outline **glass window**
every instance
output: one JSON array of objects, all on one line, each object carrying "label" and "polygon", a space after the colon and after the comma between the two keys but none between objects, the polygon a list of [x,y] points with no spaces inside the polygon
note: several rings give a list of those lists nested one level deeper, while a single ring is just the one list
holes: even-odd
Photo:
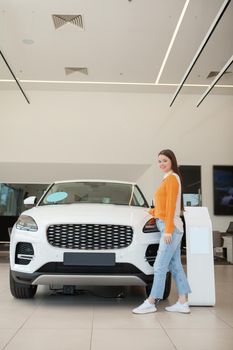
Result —
[{"label": "glass window", "polygon": [[46,184],[16,184],[4,183],[0,183],[0,216],[18,216],[23,211],[28,208],[24,207],[23,201],[25,198],[33,195],[39,198],[41,197],[48,185]]},{"label": "glass window", "polygon": [[21,190],[10,185],[1,183],[0,186],[0,215],[3,216],[15,216],[18,214],[19,204],[21,200],[22,196],[22,192]]},{"label": "glass window", "polygon": [[141,192],[137,186],[133,186],[133,192],[131,204],[132,205],[140,206],[144,207],[148,207],[148,205],[144,197]]},{"label": "glass window", "polygon": [[182,176],[183,192],[184,206],[200,206],[202,205],[201,194],[201,166],[193,165],[183,165],[179,167]]},{"label": "glass window", "polygon": [[38,204],[41,205],[63,204],[84,203],[97,203],[106,204],[123,205],[142,206],[146,206],[147,204],[143,196],[137,187],[131,184],[118,183],[110,182],[68,182],[64,183],[55,183],[48,191]]}]

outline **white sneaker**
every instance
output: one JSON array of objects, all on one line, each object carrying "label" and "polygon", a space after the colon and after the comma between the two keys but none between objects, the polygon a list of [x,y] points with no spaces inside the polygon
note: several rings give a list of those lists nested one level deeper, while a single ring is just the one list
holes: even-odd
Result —
[{"label": "white sneaker", "polygon": [[192,312],[191,311],[187,302],[186,302],[182,304],[178,301],[174,304],[174,305],[166,307],[165,308],[166,311],[173,312],[188,313]]},{"label": "white sneaker", "polygon": [[148,300],[147,298],[141,305],[131,311],[136,314],[143,314],[155,312],[157,311],[157,309],[154,304],[151,304]]}]

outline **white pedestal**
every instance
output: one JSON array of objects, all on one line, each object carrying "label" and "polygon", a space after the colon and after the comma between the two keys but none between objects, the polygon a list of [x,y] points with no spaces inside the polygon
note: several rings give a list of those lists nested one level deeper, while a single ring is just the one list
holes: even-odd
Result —
[{"label": "white pedestal", "polygon": [[213,249],[212,226],[207,207],[185,207],[184,215],[186,226],[186,238],[187,260],[187,276],[192,292],[189,296],[188,299],[190,305],[211,306],[215,305],[215,287],[214,270]]}]

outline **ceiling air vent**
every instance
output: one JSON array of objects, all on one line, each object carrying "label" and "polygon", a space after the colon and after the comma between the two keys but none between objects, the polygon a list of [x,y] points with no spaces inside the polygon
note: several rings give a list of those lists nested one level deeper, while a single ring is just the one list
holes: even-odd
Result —
[{"label": "ceiling air vent", "polygon": [[53,17],[52,18],[54,23],[55,29],[57,29],[64,25],[69,23],[74,25],[77,26],[82,29],[84,28],[83,24],[83,20],[81,15],[61,15],[55,14],[51,16]]},{"label": "ceiling air vent", "polygon": [[[219,71],[212,71],[208,74],[207,79],[209,78],[216,77],[219,73]],[[227,71],[222,74],[224,75],[229,74],[233,72],[230,71]]]},{"label": "ceiling air vent", "polygon": [[65,67],[65,74],[68,75],[72,74],[76,72],[82,73],[83,74],[88,75],[88,69],[85,67]]}]

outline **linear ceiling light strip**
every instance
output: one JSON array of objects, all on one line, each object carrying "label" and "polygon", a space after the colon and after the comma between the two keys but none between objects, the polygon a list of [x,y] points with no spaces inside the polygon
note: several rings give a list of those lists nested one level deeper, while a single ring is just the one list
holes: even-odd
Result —
[{"label": "linear ceiling light strip", "polygon": [[186,0],[186,2],[181,13],[180,17],[178,21],[174,32],[168,48],[165,56],[163,61],[159,72],[156,80],[155,84],[158,84],[163,71],[168,58],[173,45],[178,32],[184,16],[187,9],[188,5],[190,1],[191,0]]},{"label": "linear ceiling light strip", "polygon": [[190,73],[192,69],[199,57],[206,45],[210,38],[218,23],[222,17],[224,13],[231,1],[232,0],[225,0],[213,22],[210,27],[198,50],[197,51],[184,76],[175,93],[171,101],[170,106],[171,107],[185,82]]},{"label": "linear ceiling light strip", "polygon": [[233,54],[231,57],[219,73],[216,77],[212,83],[205,92],[202,96],[198,102],[196,108],[197,106],[198,108],[201,103],[210,92],[222,76],[228,68],[229,68],[233,61]]},{"label": "linear ceiling light strip", "polygon": [[[126,83],[120,82],[110,82],[88,81],[65,81],[55,80],[51,81],[47,80],[21,80],[22,83],[29,84],[34,84],[32,83],[39,84],[57,84],[78,85],[117,85],[128,86],[132,86],[159,87],[177,87],[178,85],[179,84],[171,83],[160,83],[156,85],[153,83],[134,83],[124,82]],[[207,87],[208,89],[209,84],[184,84],[185,87]],[[220,84],[215,86],[217,88],[233,88],[233,85],[227,84],[224,85]],[[0,83],[12,83],[16,81],[9,79],[0,79]]]},{"label": "linear ceiling light strip", "polygon": [[9,70],[13,77],[19,88],[26,100],[29,105],[30,103],[30,102],[25,93],[16,77],[8,63],[3,54],[1,50],[0,49],[0,54],[2,57]]}]

